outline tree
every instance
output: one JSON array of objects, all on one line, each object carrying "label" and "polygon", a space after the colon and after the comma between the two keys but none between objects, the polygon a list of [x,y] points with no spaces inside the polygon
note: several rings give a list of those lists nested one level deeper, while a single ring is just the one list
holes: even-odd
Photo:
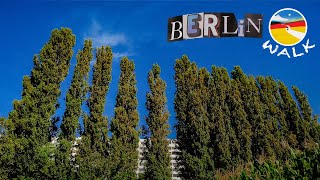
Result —
[{"label": "tree", "polygon": [[7,119],[3,118],[0,118],[0,179],[9,179],[11,175],[11,169],[14,163],[14,143],[13,138],[10,138],[7,133],[9,126]]},{"label": "tree", "polygon": [[249,162],[253,160],[253,157],[251,149],[252,144],[251,140],[253,132],[252,133],[251,125],[247,119],[247,115],[244,109],[238,82],[232,78],[231,83],[231,90],[228,102],[229,102],[229,107],[231,114],[231,119],[232,125],[234,128],[236,136],[241,147],[242,148],[239,156],[243,163],[245,163]]},{"label": "tree", "polygon": [[320,143],[320,135],[318,130],[317,129],[319,125],[317,116],[312,114],[312,109],[308,100],[307,96],[297,88],[298,87],[293,86],[294,93],[301,113],[300,113],[302,117],[302,127],[303,129],[306,133],[306,138],[310,141],[314,141]]},{"label": "tree", "polygon": [[74,176],[70,160],[71,151],[71,142],[70,142],[63,138],[62,137],[57,144],[49,143],[45,145],[40,147],[37,154],[33,157],[41,167],[41,169],[38,169],[33,177],[37,179],[54,179],[58,180],[63,179],[74,179]]},{"label": "tree", "polygon": [[79,152],[79,156],[77,162],[79,165],[79,170],[78,177],[86,179],[105,178],[109,176],[109,169],[110,167],[108,163],[109,153],[110,149],[109,149],[108,126],[108,119],[103,115],[106,99],[106,95],[109,89],[109,85],[111,80],[111,76],[112,58],[113,57],[111,48],[108,46],[105,47],[103,46],[97,49],[96,54],[96,64],[94,65],[92,85],[90,88],[90,96],[87,102],[89,110],[89,116],[85,115],[84,120],[84,132],[80,143]]},{"label": "tree", "polygon": [[181,153],[178,167],[180,170],[180,176],[187,179],[212,179],[214,171],[214,164],[211,158],[212,153],[212,149],[209,145],[210,141],[210,124],[208,116],[209,88],[209,83],[210,75],[205,68],[198,69],[195,63],[191,63],[187,56],[182,56],[182,58],[177,60],[175,66],[175,81],[177,89],[175,96],[175,105],[176,117],[178,122],[176,126],[179,146]]},{"label": "tree", "polygon": [[[281,143],[284,148],[287,149],[290,147],[285,147],[285,146],[289,146],[288,135],[290,134],[289,132],[289,128],[287,123],[285,111],[284,113],[283,109],[284,105],[283,100],[281,97],[280,91],[279,88],[279,83],[276,82],[276,81],[271,83],[277,87],[273,87],[273,93],[274,97],[276,100],[276,106],[278,107],[274,107],[277,109],[276,117],[278,118],[278,127],[280,130],[282,141]],[[274,81],[273,78],[272,81]],[[287,156],[289,155],[288,153]],[[271,77],[270,78],[271,80]]]},{"label": "tree", "polygon": [[285,114],[287,122],[288,128],[289,133],[288,138],[289,145],[294,148],[303,149],[306,136],[306,132],[301,128],[302,121],[299,110],[293,98],[288,89],[283,82],[280,81],[278,82],[279,86],[279,91],[281,96],[282,102],[282,107],[281,105],[282,110]]},{"label": "tree", "polygon": [[93,56],[92,51],[92,40],[85,40],[83,49],[78,52],[77,57],[77,64],[76,64],[71,84],[66,96],[66,109],[63,118],[61,127],[62,135],[61,137],[65,138],[69,141],[75,141],[75,136],[76,130],[79,125],[79,119],[81,115],[81,107],[86,95],[87,91],[87,81],[88,75],[90,68],[90,62]]},{"label": "tree", "polygon": [[267,127],[270,132],[270,134],[266,135],[271,138],[269,140],[272,144],[272,146],[279,159],[284,159],[284,156],[287,150],[288,153],[288,147],[282,146],[286,144],[285,141],[285,137],[283,137],[284,133],[281,133],[281,128],[286,128],[285,118],[284,114],[279,108],[279,106],[277,106],[277,101],[278,89],[276,81],[273,80],[272,77],[267,77],[265,78],[261,76],[258,76],[257,79],[258,84],[260,88],[259,89],[261,102],[263,103],[263,109],[264,117],[266,124]]},{"label": "tree", "polygon": [[72,80],[71,85],[67,93],[66,100],[66,109],[63,116],[61,128],[61,134],[59,139],[59,142],[54,149],[54,163],[48,163],[52,165],[47,168],[52,170],[51,173],[50,179],[55,179],[59,177],[63,179],[72,178],[74,174],[73,163],[72,151],[71,147],[75,140],[76,135],[75,135],[77,127],[79,126],[79,120],[81,113],[81,107],[85,97],[87,90],[87,79],[90,68],[90,62],[92,58],[92,44],[91,40],[85,40],[83,49],[78,52],[77,57],[77,63],[74,72]]},{"label": "tree", "polygon": [[114,117],[111,123],[111,130],[112,134],[111,145],[112,146],[111,153],[111,160],[113,164],[111,171],[111,179],[136,179],[137,177],[136,172],[137,168],[138,156],[138,151],[137,151],[139,139],[139,133],[137,130],[139,119],[139,115],[137,111],[137,107],[138,103],[136,95],[137,94],[136,81],[136,77],[134,71],[134,62],[130,60],[126,57],[123,57],[120,64],[121,71],[120,78],[118,86],[118,93],[116,98],[115,113]]},{"label": "tree", "polygon": [[209,87],[210,73],[204,68],[200,68],[196,74],[196,81],[195,86],[188,96],[189,102],[188,107],[189,111],[187,114],[187,133],[190,141],[189,146],[184,153],[184,161],[185,175],[192,179],[211,179],[214,174],[214,163],[212,159],[211,160],[212,149],[209,145],[210,139],[210,124],[208,111],[209,93]]},{"label": "tree", "polygon": [[[23,86],[22,99],[14,101],[13,106],[13,111],[10,112],[8,119],[8,124],[11,124],[8,129],[8,135],[11,140],[7,141],[14,141],[14,163],[8,160],[9,165],[4,162],[5,169],[9,169],[9,178],[29,178],[41,176],[41,171],[39,175],[37,171],[43,167],[34,158],[41,149],[44,146],[50,141],[50,133],[49,128],[51,125],[51,118],[59,104],[57,100],[60,95],[60,83],[64,80],[68,73],[70,62],[73,52],[72,48],[75,44],[75,37],[70,29],[66,28],[61,28],[60,30],[56,29],[52,31],[50,39],[41,50],[39,55],[35,55],[33,60],[34,66],[30,76],[25,76],[23,80]],[[4,147],[5,150],[12,149],[8,147]],[[5,151],[4,153],[9,153]]]},{"label": "tree", "polygon": [[190,145],[191,145],[188,149],[188,153],[185,158],[186,164],[188,167],[186,174],[192,179],[212,179],[214,172],[214,162],[211,156],[214,150],[209,146],[210,140],[210,125],[208,109],[208,104],[210,99],[209,90],[210,73],[204,68],[200,68],[197,73],[197,80],[195,84],[195,88],[190,92],[189,96],[190,100],[189,105],[188,120],[189,118],[188,132],[190,135]]},{"label": "tree", "polygon": [[236,139],[235,140],[235,135],[233,130],[231,126],[230,117],[230,113],[229,109],[227,105],[228,83],[229,80],[227,75],[223,72],[226,69],[221,69],[212,65],[212,70],[211,77],[212,75],[211,84],[211,96],[209,112],[212,124],[213,124],[211,132],[211,136],[212,146],[214,150],[214,154],[215,168],[225,170],[232,167],[234,164],[234,160],[238,158],[231,155],[235,155],[236,151],[239,151],[239,145]]},{"label": "tree", "polygon": [[223,106],[223,110],[225,113],[225,118],[224,118],[226,129],[227,130],[230,142],[230,151],[232,156],[231,161],[232,159],[231,165],[234,167],[238,164],[240,160],[240,155],[239,157],[240,151],[240,145],[235,133],[235,131],[232,125],[231,114],[228,104],[228,100],[229,96],[231,96],[230,92],[231,90],[230,78],[226,69],[224,68],[219,68],[220,78],[220,85],[221,89],[220,102],[222,108]]},{"label": "tree", "polygon": [[312,127],[311,126],[311,131],[310,133],[313,138],[315,141],[316,142],[319,144],[320,144],[320,124],[318,122],[318,115],[315,115],[313,119],[313,121],[311,125]]},{"label": "tree", "polygon": [[167,137],[169,133],[169,125],[168,123],[169,113],[166,106],[167,99],[165,94],[166,86],[165,81],[161,79],[160,74],[160,69],[159,65],[153,65],[152,69],[148,72],[148,82],[150,90],[146,97],[147,101],[146,103],[146,107],[149,112],[146,122],[149,128],[151,135],[147,141],[146,146],[148,150],[146,154],[146,170],[144,175],[145,179],[154,179],[156,180],[171,179],[171,169],[169,149],[169,143]]},{"label": "tree", "polygon": [[181,155],[179,161],[179,165],[181,168],[181,172],[180,170],[182,176],[188,177],[188,175],[182,173],[189,171],[184,170],[186,166],[183,165],[186,163],[184,156],[186,154],[190,151],[191,144],[191,135],[188,131],[189,121],[188,117],[189,104],[190,100],[189,97],[189,93],[194,89],[197,79],[197,67],[195,63],[191,63],[187,56],[185,54],[181,59],[177,59],[174,67],[175,71],[175,76],[174,76],[176,87],[175,97],[174,102],[174,107],[176,114],[177,123],[175,126],[177,133],[177,137],[179,148],[181,151]]},{"label": "tree", "polygon": [[262,155],[269,157],[274,157],[274,152],[271,146],[270,137],[267,135],[270,135],[270,132],[266,125],[266,122],[263,115],[263,107],[259,95],[259,90],[256,82],[253,76],[249,76],[245,75],[240,67],[236,66],[232,72],[232,78],[238,82],[241,90],[241,97],[243,102],[243,106],[248,116],[247,117],[252,127],[253,136],[252,137],[252,150],[253,156],[256,160]]}]

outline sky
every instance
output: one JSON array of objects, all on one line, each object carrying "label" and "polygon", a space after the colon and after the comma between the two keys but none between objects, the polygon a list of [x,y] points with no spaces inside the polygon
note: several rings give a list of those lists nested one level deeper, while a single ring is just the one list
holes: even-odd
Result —
[{"label": "sky", "polygon": [[294,11],[289,10],[286,10],[279,12],[279,15],[284,18],[289,19],[298,19],[302,18],[300,14]]},{"label": "sky", "polygon": [[[33,55],[37,54],[50,37],[51,30],[62,27],[70,27],[76,36],[75,54],[72,59],[68,77],[61,85],[62,93],[59,99],[61,106],[56,112],[56,116],[62,116],[65,108],[64,101],[67,89],[70,85],[73,70],[76,62],[75,55],[78,50],[82,48],[85,39],[92,38],[94,47],[105,45],[111,46],[114,54],[112,69],[112,79],[106,99],[105,114],[111,120],[113,116],[117,88],[120,72],[120,60],[122,56],[127,56],[135,62],[137,82],[140,120],[139,125],[145,124],[145,117],[147,113],[145,106],[145,96],[148,91],[147,74],[153,64],[158,63],[162,69],[161,75],[167,84],[168,109],[171,115],[169,120],[171,132],[169,138],[174,138],[176,134],[173,127],[176,122],[173,104],[174,100],[175,86],[173,77],[175,60],[185,54],[200,67],[205,67],[210,69],[211,65],[226,67],[230,73],[234,66],[239,65],[246,74],[259,75],[269,75],[284,82],[289,87],[294,85],[307,94],[314,113],[320,115],[320,80],[319,75],[320,59],[319,44],[320,15],[319,11],[320,1],[316,0],[303,1],[291,0],[230,1],[232,0],[216,1],[172,1],[166,0],[133,2],[129,0],[123,1],[96,1],[92,2],[79,0],[70,2],[60,1],[51,1],[34,3],[22,2],[0,3],[0,19],[1,23],[0,34],[1,39],[0,46],[0,117],[8,117],[8,113],[12,110],[12,101],[21,98],[23,75],[30,75]],[[204,38],[171,42],[167,41],[168,19],[180,15],[201,12],[231,12],[235,14],[237,19],[243,19],[246,13],[263,14],[263,33],[262,38]],[[271,44],[276,45],[269,34],[268,27],[269,21],[273,14],[283,8],[294,8],[302,13],[308,22],[308,31],[304,40],[295,46],[297,53],[303,52],[303,44],[309,39],[311,44],[316,44],[315,48],[309,50],[309,53],[297,58],[288,58],[284,56],[277,57],[262,48],[262,44],[269,40]],[[291,46],[288,50],[292,57]],[[279,50],[283,49],[282,45]]]}]

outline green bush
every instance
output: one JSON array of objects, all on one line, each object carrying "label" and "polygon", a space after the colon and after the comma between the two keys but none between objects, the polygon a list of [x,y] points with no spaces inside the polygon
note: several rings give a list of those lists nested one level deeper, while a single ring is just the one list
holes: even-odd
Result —
[{"label": "green bush", "polygon": [[240,176],[236,177],[231,177],[230,179],[252,180],[255,179],[266,179],[270,180],[272,179],[276,180],[285,179],[295,179],[312,180],[320,178],[320,148],[315,148],[317,149],[307,150],[303,152],[295,151],[292,150],[290,158],[287,161],[283,162],[276,161],[276,162],[267,161],[261,164],[255,162],[251,167],[250,173],[243,170]]}]

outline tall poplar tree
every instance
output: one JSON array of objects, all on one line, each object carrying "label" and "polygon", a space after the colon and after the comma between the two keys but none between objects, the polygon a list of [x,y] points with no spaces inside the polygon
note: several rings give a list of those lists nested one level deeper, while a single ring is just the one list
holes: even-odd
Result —
[{"label": "tall poplar tree", "polygon": [[307,142],[308,141],[314,141],[318,143],[319,143],[320,134],[319,133],[317,129],[319,125],[317,116],[313,115],[312,113],[312,109],[308,100],[307,96],[297,88],[298,87],[293,86],[294,94],[298,103],[298,104],[300,111],[301,116],[303,120],[302,123],[302,128],[306,133]]},{"label": "tall poplar tree", "polygon": [[108,162],[109,154],[110,149],[109,149],[108,126],[108,119],[103,114],[106,101],[106,95],[109,89],[109,85],[111,80],[112,58],[113,57],[111,47],[107,46],[103,46],[97,49],[96,54],[96,62],[94,66],[92,84],[89,92],[90,96],[87,102],[89,110],[89,115],[84,115],[84,132],[80,143],[79,152],[79,156],[77,162],[79,166],[79,171],[78,176],[82,179],[88,179],[105,178],[109,176],[110,163]]},{"label": "tall poplar tree", "polygon": [[189,120],[188,117],[189,103],[190,101],[189,94],[195,87],[197,79],[197,67],[195,63],[191,63],[187,56],[185,54],[181,59],[177,59],[174,67],[175,71],[174,79],[175,79],[176,88],[174,104],[174,108],[176,113],[177,124],[175,126],[177,133],[177,137],[179,148],[181,151],[181,157],[179,162],[181,166],[181,173],[186,172],[184,169],[185,168],[184,163],[185,165],[184,154],[190,151],[191,144],[191,134],[188,133]]},{"label": "tall poplar tree", "polygon": [[278,112],[281,111],[277,105],[276,93],[278,93],[277,89],[278,90],[276,82],[271,78],[273,77],[267,77],[265,78],[261,76],[258,76],[257,79],[258,84],[260,88],[259,89],[260,98],[262,103],[263,111],[265,122],[265,126],[268,128],[269,134],[265,135],[269,137],[269,142],[272,143],[272,147],[279,158],[282,158],[285,148],[281,146],[281,142],[283,139],[279,125],[282,125],[283,120],[284,116],[280,116],[282,115]]},{"label": "tall poplar tree", "polygon": [[209,147],[210,137],[210,127],[208,115],[209,89],[209,82],[210,76],[206,69],[202,68],[199,71],[195,63],[191,63],[187,56],[182,56],[182,58],[177,60],[175,66],[175,81],[177,89],[175,96],[175,105],[176,117],[178,122],[176,126],[179,146],[181,153],[179,161],[180,176],[187,179],[212,179],[214,171],[214,164],[211,158],[212,152],[212,148]]},{"label": "tall poplar tree", "polygon": [[278,82],[279,86],[279,90],[281,97],[282,103],[281,108],[282,110],[285,114],[289,133],[288,134],[288,140],[289,144],[292,148],[296,148],[303,149],[305,140],[306,134],[301,127],[301,123],[302,121],[299,110],[296,103],[293,98],[288,89],[283,82],[280,81]]},{"label": "tall poplar tree", "polygon": [[236,80],[239,84],[242,99],[244,108],[248,116],[247,117],[252,127],[253,136],[252,137],[252,149],[253,157],[257,160],[262,154],[269,157],[273,157],[275,155],[270,142],[270,138],[267,136],[269,133],[263,114],[263,109],[261,101],[259,95],[259,90],[256,82],[253,76],[249,76],[245,75],[240,67],[236,66],[232,72],[232,78]]},{"label": "tall poplar tree", "polygon": [[212,66],[212,80],[211,89],[211,96],[209,112],[212,124],[211,139],[214,152],[215,168],[224,170],[232,167],[237,160],[239,152],[240,146],[235,136],[234,130],[231,126],[230,116],[230,112],[227,103],[227,96],[230,87],[228,74],[225,69]]},{"label": "tall poplar tree", "polygon": [[234,128],[236,136],[241,147],[241,150],[239,155],[241,160],[242,160],[242,163],[246,163],[252,161],[253,157],[251,149],[252,144],[251,140],[252,136],[252,128],[247,118],[247,114],[244,109],[238,82],[232,78],[231,83],[231,90],[228,102],[229,103],[229,107],[231,114],[231,121],[232,125]]},{"label": "tall poplar tree", "polygon": [[308,124],[311,123],[312,119],[312,110],[310,104],[309,104],[307,96],[302,92],[295,86],[293,86],[293,88],[294,94],[298,102],[298,103],[301,113],[303,120],[307,122]]},{"label": "tall poplar tree", "polygon": [[161,71],[159,65],[153,65],[152,69],[148,72],[148,82],[150,91],[146,96],[147,101],[146,103],[146,107],[149,112],[146,122],[149,128],[151,135],[146,144],[148,150],[146,156],[146,163],[145,167],[146,169],[144,179],[161,180],[167,179],[167,180],[171,179],[171,167],[169,149],[169,142],[167,138],[169,131],[169,125],[168,123],[169,113],[167,109],[167,100],[165,92],[166,88],[166,84],[164,80],[161,79],[160,74]]},{"label": "tall poplar tree", "polygon": [[37,157],[41,157],[45,161],[49,161],[49,154],[44,154],[43,149],[50,140],[50,133],[49,128],[51,125],[51,118],[59,105],[57,101],[60,95],[60,83],[64,80],[68,73],[71,59],[73,52],[72,48],[75,46],[75,37],[70,29],[66,28],[59,29],[54,29],[51,33],[51,37],[41,50],[39,55],[35,55],[33,61],[34,66],[30,76],[25,76],[23,79],[23,86],[22,99],[14,101],[13,108],[9,115],[8,120],[11,125],[8,131],[10,138],[15,142],[14,163],[5,165],[7,169],[10,168],[9,178],[35,178],[42,174],[37,172],[43,165],[37,161]]},{"label": "tall poplar tree", "polygon": [[74,159],[72,156],[72,151],[71,147],[75,140],[76,134],[76,130],[79,125],[79,119],[81,115],[81,107],[85,98],[87,91],[87,81],[88,75],[90,68],[90,62],[92,59],[92,40],[85,40],[83,49],[78,52],[77,57],[77,63],[75,67],[71,84],[66,96],[66,109],[63,116],[61,128],[61,134],[58,140],[58,144],[56,149],[54,153],[55,157],[54,159],[55,163],[49,168],[54,169],[51,174],[50,179],[57,179],[58,177],[62,179],[70,178],[74,178]]},{"label": "tall poplar tree", "polygon": [[227,132],[228,132],[229,139],[231,144],[230,145],[230,152],[232,156],[231,161],[231,166],[234,167],[239,163],[240,159],[240,148],[241,148],[237,137],[236,136],[235,131],[232,125],[231,114],[228,104],[228,99],[230,95],[231,97],[231,85],[230,78],[228,72],[225,68],[219,68],[220,78],[221,93],[220,98],[220,103],[222,108],[223,106],[223,110],[225,113],[225,119],[224,119]]},{"label": "tall poplar tree", "polygon": [[85,98],[87,91],[87,81],[88,75],[90,68],[90,62],[93,58],[92,49],[92,40],[85,40],[83,49],[78,52],[77,57],[77,63],[75,67],[71,85],[67,93],[66,98],[66,109],[62,121],[61,129],[62,133],[62,137],[67,139],[69,141],[75,141],[75,136],[76,130],[79,125],[79,119],[81,115],[81,107]]},{"label": "tall poplar tree", "polygon": [[[288,143],[289,128],[287,123],[285,111],[284,113],[283,109],[284,103],[279,90],[279,83],[274,80],[270,77],[270,78],[267,77],[271,82],[273,85],[272,92],[273,90],[273,95],[276,101],[276,116],[278,120],[278,127],[280,131],[281,143],[281,144],[285,149],[289,148],[285,146],[287,146],[289,142]],[[288,153],[287,155],[289,155]]]},{"label": "tall poplar tree", "polygon": [[111,171],[111,179],[136,179],[137,177],[136,173],[138,160],[138,151],[137,151],[139,139],[139,133],[137,130],[139,119],[139,115],[137,109],[138,102],[136,96],[137,94],[135,70],[134,62],[130,60],[126,57],[123,57],[120,64],[121,71],[120,78],[118,86],[118,93],[116,99],[115,111],[115,115],[111,123],[111,130],[112,134],[111,145],[112,146],[111,153],[111,159],[113,164]]},{"label": "tall poplar tree", "polygon": [[112,58],[113,57],[111,47],[107,46],[106,47],[102,46],[103,47],[97,49],[96,56],[97,61],[94,67],[92,85],[90,89],[90,96],[87,104],[90,112],[88,120],[85,125],[86,126],[85,133],[86,134],[90,135],[91,141],[91,147],[95,150],[103,154],[106,154],[106,149],[109,142],[108,137],[108,119],[103,114],[106,101],[106,96],[109,89],[109,85],[111,80]]},{"label": "tall poplar tree", "polygon": [[184,174],[192,179],[211,179],[214,174],[214,164],[211,158],[212,150],[209,146],[210,138],[210,127],[207,108],[210,96],[209,95],[209,83],[210,75],[208,71],[204,68],[200,68],[196,74],[196,81],[195,86],[188,96],[189,100],[188,107],[189,111],[187,115],[188,120],[187,123],[187,130],[190,142],[189,141],[189,146],[183,157],[185,162],[184,166],[185,170]]},{"label": "tall poplar tree", "polygon": [[210,140],[210,123],[208,109],[208,105],[210,98],[209,89],[210,73],[204,68],[200,68],[197,73],[197,79],[194,90],[190,92],[189,99],[190,97],[190,104],[189,109],[188,116],[190,123],[188,127],[188,134],[190,134],[190,141],[191,145],[188,149],[188,153],[185,159],[189,168],[187,170],[186,174],[192,179],[211,179],[214,174],[214,162],[211,156],[214,150],[209,146]]}]

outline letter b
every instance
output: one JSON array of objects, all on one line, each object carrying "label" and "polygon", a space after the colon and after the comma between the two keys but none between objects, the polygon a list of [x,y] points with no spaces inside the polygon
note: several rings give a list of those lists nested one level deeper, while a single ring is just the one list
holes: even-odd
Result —
[{"label": "letter b", "polygon": [[183,40],[183,36],[182,29],[183,29],[182,16],[176,16],[178,17],[170,18],[168,21],[168,35],[167,37],[168,41],[174,41]]}]

